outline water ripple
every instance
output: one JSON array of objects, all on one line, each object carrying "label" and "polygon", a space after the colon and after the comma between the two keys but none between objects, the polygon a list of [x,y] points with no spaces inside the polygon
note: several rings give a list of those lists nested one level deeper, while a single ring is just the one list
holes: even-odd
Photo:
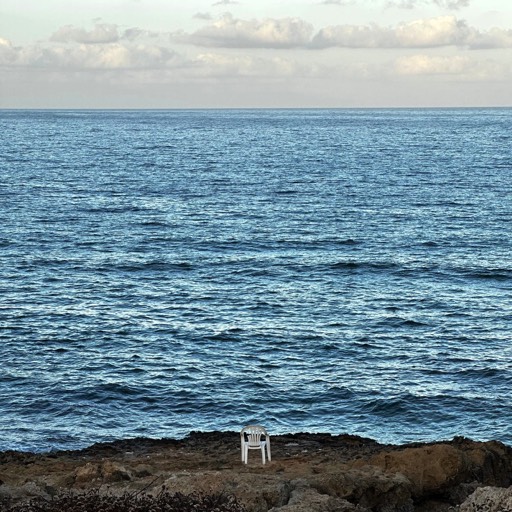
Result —
[{"label": "water ripple", "polygon": [[0,376],[0,449],[76,448],[96,442],[131,436],[180,437],[192,430],[233,430],[253,421],[265,423],[273,432],[308,431],[350,432],[385,442],[423,441],[462,435],[479,439],[497,438],[510,443],[512,364],[510,342],[512,315],[509,221],[512,216],[510,109],[480,110],[215,111],[107,112],[0,112],[0,200],[0,355],[3,361]]}]

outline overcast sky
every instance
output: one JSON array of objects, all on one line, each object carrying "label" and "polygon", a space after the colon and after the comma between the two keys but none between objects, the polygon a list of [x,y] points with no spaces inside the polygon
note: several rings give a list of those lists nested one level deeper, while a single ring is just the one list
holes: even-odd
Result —
[{"label": "overcast sky", "polygon": [[0,0],[0,108],[191,108],[214,107],[346,107],[445,106],[512,106],[512,0],[26,0]]}]

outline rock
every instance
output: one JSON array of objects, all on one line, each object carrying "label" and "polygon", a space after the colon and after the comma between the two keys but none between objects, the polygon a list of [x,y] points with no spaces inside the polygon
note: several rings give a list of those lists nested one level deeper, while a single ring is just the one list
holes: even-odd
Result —
[{"label": "rock", "polygon": [[463,483],[453,487],[449,489],[445,495],[446,495],[450,503],[459,504],[463,503],[481,484],[475,481],[469,483]]},{"label": "rock", "polygon": [[102,464],[101,469],[101,475],[103,483],[110,483],[114,482],[127,481],[131,480],[131,475],[124,466],[111,461],[107,461]]},{"label": "rock", "polygon": [[267,512],[356,512],[365,512],[367,509],[358,508],[349,502],[343,499],[319,493],[316,489],[311,488],[309,484],[306,480],[298,480],[291,483],[294,488],[287,504],[281,507],[274,507]]},{"label": "rock", "polygon": [[320,475],[311,479],[311,485],[321,493],[338,497],[364,508],[368,508],[375,512],[413,512],[413,507],[411,482],[404,476],[400,474],[391,474],[383,472],[381,468],[368,466],[358,470],[353,469],[342,472]]},{"label": "rock", "polygon": [[398,450],[382,452],[370,458],[368,463],[380,467],[384,472],[404,475],[412,484],[413,497],[423,499],[430,495],[446,495],[457,486],[477,481],[493,485],[511,485],[512,465],[511,450],[500,443],[477,443],[463,439],[459,442],[435,444]]},{"label": "rock", "polygon": [[228,473],[220,471],[195,473],[183,472],[175,475],[164,482],[165,488],[171,492],[179,492],[185,494],[191,494],[196,492],[205,493],[215,493],[224,492],[236,495],[250,512],[265,512],[274,507],[280,507],[288,503],[291,492],[290,482],[275,475],[240,473]]},{"label": "rock", "polygon": [[256,456],[247,465],[241,464],[238,432],[224,433],[195,433],[182,440],[158,440],[136,439],[96,445],[84,450],[44,454],[0,453],[0,508],[2,498],[15,504],[36,495],[50,496],[68,490],[88,492],[95,489],[117,495],[136,492],[159,493],[164,485],[169,492],[194,493],[223,493],[236,496],[247,508],[248,512],[370,512],[446,512],[463,502],[479,486],[507,487],[512,484],[512,448],[497,442],[480,443],[459,437],[447,442],[393,446],[354,436],[299,433],[272,437],[272,460],[263,466]]},{"label": "rock", "polygon": [[487,487],[479,487],[460,507],[460,512],[512,512],[512,487],[507,488]]},{"label": "rock", "polygon": [[412,491],[415,496],[421,496],[436,491],[454,481],[460,473],[463,467],[463,460],[462,453],[454,447],[447,445],[434,445],[426,447],[406,449],[398,452],[381,453],[371,459],[370,464],[381,467],[385,472],[403,474],[412,484]]},{"label": "rock", "polygon": [[99,480],[101,476],[100,467],[96,464],[88,463],[83,466],[76,468],[74,475],[74,480],[75,484],[79,485],[93,482]]},{"label": "rock", "polygon": [[[512,448],[500,442],[494,441],[483,443],[473,443],[472,441],[465,439],[462,446],[464,447],[469,459],[472,463],[472,469],[474,472],[474,480],[481,482],[488,486],[507,487],[512,484]],[[472,446],[475,449],[467,449]]]},{"label": "rock", "polygon": [[143,464],[136,466],[133,471],[133,476],[136,478],[144,478],[152,475],[153,473],[153,468],[149,465],[141,465]]},{"label": "rock", "polygon": [[51,489],[34,481],[29,481],[20,486],[14,487],[6,485],[0,489],[0,498],[3,499],[9,498],[12,499],[18,499],[21,497],[26,498],[49,497],[51,496]]},{"label": "rock", "polygon": [[108,460],[100,464],[96,464],[88,463],[76,469],[74,476],[74,483],[79,486],[97,481],[103,483],[111,483],[131,480],[131,474],[127,471],[125,467],[115,462],[109,461]]}]

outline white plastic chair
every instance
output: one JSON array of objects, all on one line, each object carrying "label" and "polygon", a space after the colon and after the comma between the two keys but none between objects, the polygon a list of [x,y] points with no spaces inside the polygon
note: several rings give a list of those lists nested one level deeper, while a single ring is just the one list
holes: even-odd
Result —
[{"label": "white plastic chair", "polygon": [[[261,450],[262,458],[262,463],[265,464],[265,449],[268,456],[268,460],[271,461],[270,441],[270,437],[265,428],[258,425],[250,425],[243,428],[240,433],[241,437],[241,449],[242,463],[243,461],[246,465],[248,461],[248,451],[251,449],[257,449]],[[260,439],[264,435],[265,440]]]}]

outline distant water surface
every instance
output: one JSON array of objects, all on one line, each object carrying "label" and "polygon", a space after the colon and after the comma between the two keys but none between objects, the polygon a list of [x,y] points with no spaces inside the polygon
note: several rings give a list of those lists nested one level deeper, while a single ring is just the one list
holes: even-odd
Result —
[{"label": "distant water surface", "polygon": [[192,430],[236,430],[253,420],[266,425],[272,433],[301,431],[346,432],[394,443],[450,438],[457,435],[512,443],[512,239],[512,109],[445,110],[17,111],[0,111],[0,449],[41,450],[84,447],[95,442],[136,436],[182,437]]}]

